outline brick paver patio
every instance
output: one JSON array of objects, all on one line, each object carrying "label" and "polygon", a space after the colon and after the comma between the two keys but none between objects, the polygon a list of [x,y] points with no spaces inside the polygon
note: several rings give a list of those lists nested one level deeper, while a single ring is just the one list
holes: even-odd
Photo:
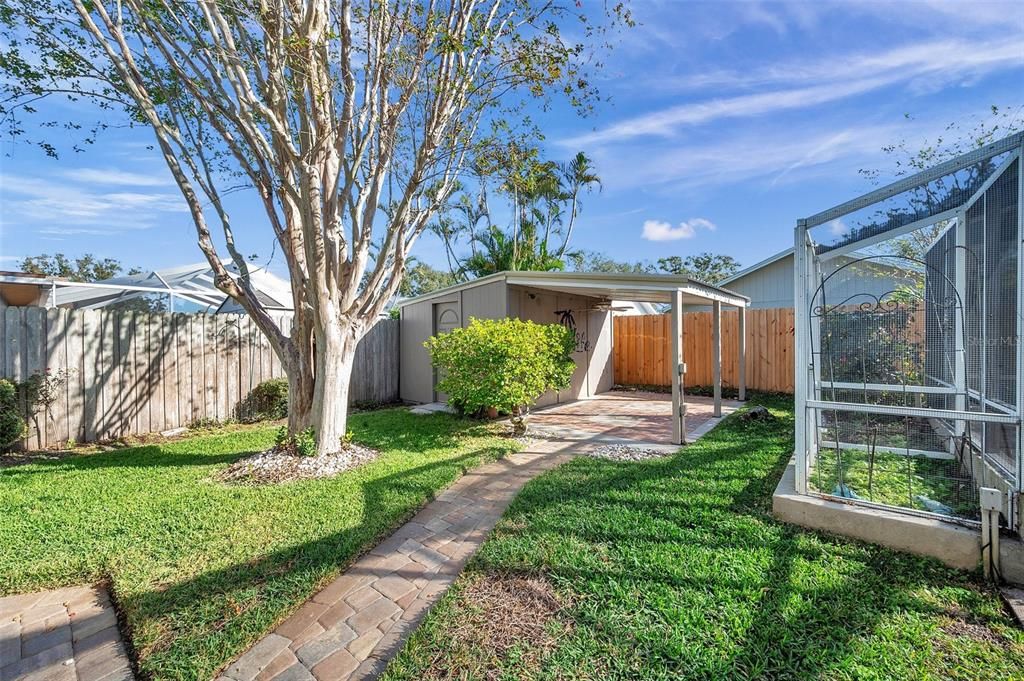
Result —
[{"label": "brick paver patio", "polygon": [[[523,485],[541,472],[561,464],[589,447],[626,442],[640,446],[664,446],[671,434],[671,401],[667,395],[642,393],[607,393],[597,398],[545,408],[531,415],[531,425],[542,438],[523,451],[476,469],[459,479],[399,530],[368,553],[227,668],[218,681],[272,681],[364,679],[377,677],[423,616],[451,584]],[[715,424],[710,399],[688,398],[687,432],[691,442]],[[722,413],[729,414],[739,403],[725,403]]]},{"label": "brick paver patio", "polygon": [[130,681],[133,677],[128,658],[118,630],[116,614],[106,593],[101,589],[89,586],[75,586],[44,592],[17,595],[0,598],[0,681]]},{"label": "brick paver patio", "polygon": [[[531,414],[530,426],[534,433],[566,443],[578,443],[590,448],[607,444],[624,444],[675,452],[679,446],[670,444],[672,432],[671,420],[672,406],[670,394],[661,393],[616,391],[603,393],[593,398],[542,408]],[[713,416],[713,398],[695,396],[685,396],[687,441],[696,440],[720,421]],[[724,417],[742,406],[740,401],[722,400],[722,413]]]}]

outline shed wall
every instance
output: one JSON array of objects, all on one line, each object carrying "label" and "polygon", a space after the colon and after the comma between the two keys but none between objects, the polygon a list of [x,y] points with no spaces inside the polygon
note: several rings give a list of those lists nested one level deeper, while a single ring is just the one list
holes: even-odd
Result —
[{"label": "shed wall", "polygon": [[428,353],[423,344],[434,332],[435,305],[457,303],[461,327],[466,326],[471,318],[487,319],[518,318],[548,324],[563,321],[561,311],[570,310],[578,333],[577,351],[572,356],[577,365],[570,388],[541,396],[538,407],[593,395],[610,389],[613,383],[612,366],[612,319],[610,311],[592,310],[596,299],[508,285],[503,281],[495,281],[457,291],[450,295],[405,305],[401,312],[401,398],[406,401],[420,403],[434,401],[434,374]]},{"label": "shed wall", "polygon": [[566,390],[547,393],[536,402],[538,407],[595,395],[612,387],[612,332],[611,311],[592,310],[598,299],[562,294],[546,290],[513,286],[508,288],[509,316],[546,324],[562,322],[562,311],[570,310],[577,330],[577,350],[573,355],[576,367],[570,386]]},{"label": "shed wall", "polygon": [[466,326],[471,318],[496,319],[505,317],[507,308],[505,281],[494,281],[454,292],[449,295],[407,305],[402,308],[401,363],[400,395],[402,400],[417,403],[434,402],[434,374],[429,355],[423,344],[435,333],[434,311],[437,305],[455,303],[459,318],[460,326]]},{"label": "shed wall", "polygon": [[458,294],[452,296],[411,304],[401,308],[400,359],[400,396],[403,401],[418,403],[432,402],[433,398],[433,371],[430,363],[429,354],[423,344],[433,334],[433,303],[441,301],[458,300]]}]

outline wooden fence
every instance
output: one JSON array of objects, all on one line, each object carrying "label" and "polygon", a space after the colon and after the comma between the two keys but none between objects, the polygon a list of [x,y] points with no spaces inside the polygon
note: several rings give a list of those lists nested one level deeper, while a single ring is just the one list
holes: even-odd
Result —
[{"label": "wooden fence", "polygon": [[[747,310],[746,323],[746,382],[749,389],[792,393],[794,388],[794,316],[792,308]],[[616,383],[667,386],[671,385],[671,369],[670,314],[614,317],[614,374]],[[712,312],[693,312],[684,314],[684,360],[687,366],[685,386],[706,386],[712,384]],[[722,381],[725,386],[736,386],[738,378],[738,310],[722,310]]]},{"label": "wooden fence", "polygon": [[[31,449],[164,431],[204,419],[221,421],[240,417],[245,398],[259,382],[284,375],[279,359],[248,315],[149,314],[117,311],[48,309],[33,307],[0,308],[0,376],[21,381],[38,372],[65,377],[48,412],[37,414],[23,446]],[[398,399],[399,321],[383,320],[361,342],[357,350],[350,393],[350,402],[386,402]],[[278,319],[284,329],[290,328],[289,316]]]}]

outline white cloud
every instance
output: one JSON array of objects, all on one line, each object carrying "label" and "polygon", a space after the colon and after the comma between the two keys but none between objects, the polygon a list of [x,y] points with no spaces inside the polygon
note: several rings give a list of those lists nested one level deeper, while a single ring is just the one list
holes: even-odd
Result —
[{"label": "white cloud", "polygon": [[[594,154],[595,165],[599,168],[606,191],[688,190],[742,183],[758,178],[778,184],[803,180],[813,173],[822,172],[841,162],[844,175],[855,177],[857,168],[882,166],[880,148],[906,135],[907,129],[896,124],[865,125],[843,128],[830,126],[828,121],[821,121],[816,127],[805,127],[797,137],[785,125],[760,126],[700,143],[684,141],[654,145],[640,144],[597,150]],[[941,130],[941,125],[928,127],[920,132],[925,139],[931,130]]]},{"label": "white cloud", "polygon": [[595,145],[623,142],[639,137],[650,136],[672,137],[680,126],[706,124],[720,119],[756,116],[780,111],[805,108],[866,92],[885,84],[879,79],[867,79],[859,81],[737,96],[681,105],[627,119],[603,129],[564,140],[561,145],[572,148],[586,148]]},{"label": "white cloud", "polygon": [[40,177],[18,177],[5,175],[0,190],[4,207],[6,223],[33,226],[37,233],[53,235],[87,234],[92,235],[108,235],[152,227],[162,214],[182,213],[186,210],[184,200],[177,193],[154,191],[102,191],[86,185],[48,180]]},{"label": "white cloud", "polygon": [[866,74],[908,81],[929,77],[966,78],[1008,67],[1018,66],[1024,63],[1024,52],[1021,48],[1019,36],[981,42],[975,40],[949,39],[934,40],[899,46],[888,50],[832,55],[828,58],[783,62],[755,69],[705,71],[679,79],[662,79],[662,84],[687,89],[781,85],[795,86],[863,79]]},{"label": "white cloud", "polygon": [[720,72],[695,77],[685,84],[694,87],[777,87],[765,91],[686,103],[628,118],[604,128],[560,141],[566,148],[585,148],[628,141],[645,136],[672,137],[683,127],[703,125],[726,119],[749,118],[787,111],[801,110],[861,95],[898,84],[909,85],[915,93],[948,86],[958,81],[969,82],[989,73],[1024,66],[1024,53],[1017,39],[986,43],[945,40],[908,46],[881,53],[869,53],[809,62],[784,64],[750,73]]},{"label": "white cloud", "polygon": [[892,25],[903,25],[919,33],[948,33],[968,28],[998,30],[1005,32],[1024,25],[1024,13],[1019,11],[1019,0],[996,1],[992,0],[902,0],[898,2],[865,2],[861,0],[834,0],[830,2],[809,2],[805,0],[793,0],[788,2],[771,2],[771,13],[763,4],[751,2],[723,3],[716,7],[723,23],[729,22],[735,30],[744,25],[766,25],[780,35],[795,27],[808,31],[828,22],[849,21],[850,17],[860,15],[872,17]]},{"label": "white cloud", "polygon": [[648,220],[643,223],[642,238],[651,241],[670,241],[693,238],[701,228],[710,232],[716,229],[715,223],[703,218],[695,218],[680,223],[676,226],[672,226],[668,221]]},{"label": "white cloud", "polygon": [[774,31],[780,36],[786,34],[788,28],[784,18],[769,10],[763,3],[757,2],[745,2],[739,4],[740,12],[744,21],[749,24],[762,25],[766,26]]},{"label": "white cloud", "polygon": [[173,186],[171,179],[166,176],[166,171],[154,174],[147,174],[131,172],[110,168],[82,168],[64,171],[63,175],[74,181],[92,184],[130,186],[155,187],[164,187]]},{"label": "white cloud", "polygon": [[[727,135],[716,135],[705,141],[694,141],[690,137],[653,144],[641,143],[596,149],[593,154],[595,166],[599,168],[605,191],[651,193],[678,198],[679,192],[701,192],[718,187],[760,182],[764,191],[821,177],[858,181],[858,169],[881,169],[883,182],[891,180],[886,169],[893,169],[893,160],[881,149],[904,139],[910,148],[931,143],[945,135],[950,120],[960,121],[965,131],[988,117],[987,110],[981,112],[966,105],[934,111],[927,117],[847,124],[841,116],[822,117],[802,125],[797,136],[785,121],[765,122],[739,128]],[[870,189],[867,182],[862,180],[864,190]]]},{"label": "white cloud", "polygon": [[836,219],[826,223],[826,225],[830,233],[834,236],[838,237],[846,235],[850,231],[850,227],[844,223],[843,219]]}]

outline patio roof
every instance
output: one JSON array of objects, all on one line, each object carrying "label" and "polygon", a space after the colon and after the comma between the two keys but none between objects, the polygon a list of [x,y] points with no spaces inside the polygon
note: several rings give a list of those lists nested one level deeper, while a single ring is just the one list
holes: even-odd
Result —
[{"label": "patio roof", "polygon": [[620,273],[603,273],[507,271],[486,276],[399,302],[400,307],[413,303],[447,295],[462,290],[484,284],[502,280],[509,285],[524,286],[549,290],[567,294],[628,301],[659,303],[672,303],[674,292],[682,292],[684,304],[705,304],[709,302],[716,302],[735,307],[747,307],[751,301],[747,297],[724,288],[703,283],[685,276]]}]

